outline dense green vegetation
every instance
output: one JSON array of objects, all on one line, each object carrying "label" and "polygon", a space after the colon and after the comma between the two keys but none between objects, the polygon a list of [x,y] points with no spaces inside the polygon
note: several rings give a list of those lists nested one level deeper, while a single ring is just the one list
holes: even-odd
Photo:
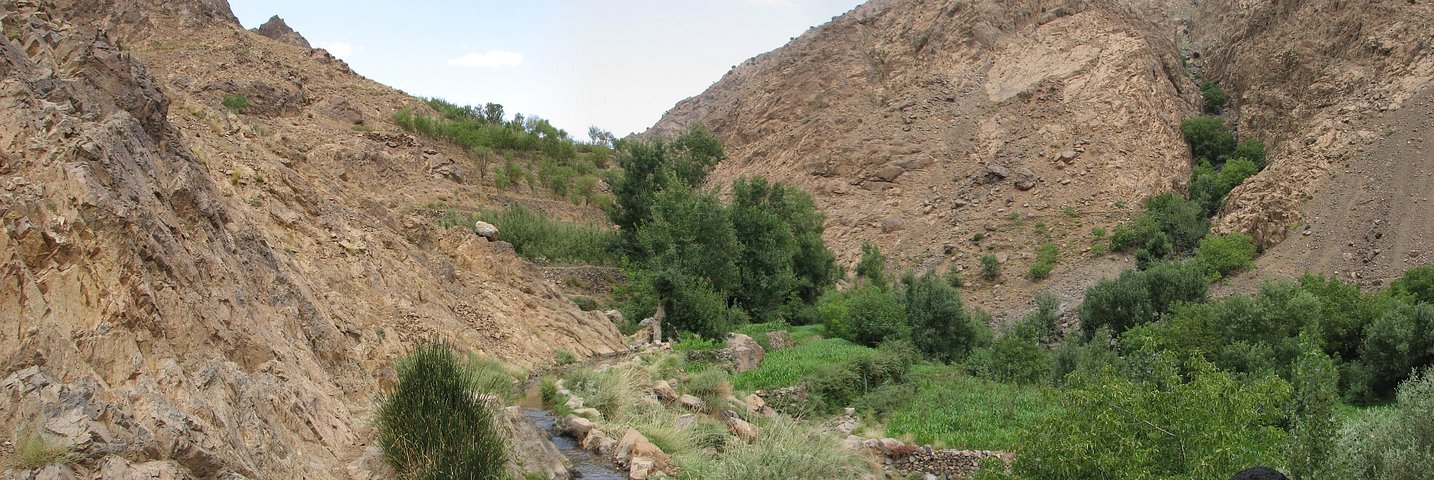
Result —
[{"label": "dense green vegetation", "polygon": [[443,227],[460,226],[472,228],[478,220],[490,223],[499,229],[502,240],[512,244],[516,252],[522,257],[534,260],[574,261],[603,265],[617,265],[618,259],[614,253],[618,239],[617,232],[605,226],[563,222],[551,219],[547,215],[519,205],[512,205],[500,211],[485,211],[474,214],[453,210],[446,210],[438,221]]},{"label": "dense green vegetation", "polygon": [[741,178],[732,185],[732,201],[725,203],[698,189],[715,163],[725,156],[717,139],[699,126],[672,138],[626,142],[616,158],[620,170],[609,179],[616,200],[606,213],[621,232],[632,284],[626,291],[624,313],[636,319],[648,315],[662,302],[670,335],[690,332],[717,339],[735,327],[751,322],[789,321],[809,324],[813,315],[809,305],[842,274],[822,240],[823,217],[816,212],[811,197],[799,189],[757,178]]},{"label": "dense green vegetation", "polygon": [[425,101],[438,115],[432,116],[406,109],[396,112],[392,119],[405,130],[448,142],[463,148],[471,158],[481,177],[485,178],[496,167],[493,179],[502,188],[512,188],[525,184],[532,189],[540,189],[578,204],[602,206],[608,201],[597,189],[601,171],[610,165],[613,145],[607,142],[581,143],[573,140],[567,132],[556,128],[542,118],[517,114],[508,119],[502,105],[491,103],[481,106],[461,106],[436,98]]},{"label": "dense green vegetation", "polygon": [[495,421],[495,407],[484,399],[485,394],[511,387],[511,378],[503,379],[463,361],[445,343],[422,344],[396,365],[397,383],[379,399],[375,420],[378,442],[388,463],[400,478],[506,478],[506,441]]}]

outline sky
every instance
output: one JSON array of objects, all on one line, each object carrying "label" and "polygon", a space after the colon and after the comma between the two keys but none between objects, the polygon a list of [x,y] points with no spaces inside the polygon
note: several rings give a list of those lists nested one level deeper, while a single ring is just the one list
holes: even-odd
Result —
[{"label": "sky", "polygon": [[246,28],[253,28],[277,14],[315,46],[345,60],[359,74],[417,96],[442,98],[460,104],[501,103],[507,112],[541,116],[578,139],[585,139],[591,125],[621,136],[648,128],[679,100],[701,93],[731,68],[749,58],[781,46],[813,26],[822,24],[862,3],[858,0],[523,0],[498,1],[418,0],[402,2],[370,0],[230,0],[232,9]]}]

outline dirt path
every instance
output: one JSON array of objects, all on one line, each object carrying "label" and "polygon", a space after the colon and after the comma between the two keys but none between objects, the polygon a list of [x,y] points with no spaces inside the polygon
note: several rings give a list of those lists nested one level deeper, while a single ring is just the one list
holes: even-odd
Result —
[{"label": "dirt path", "polygon": [[1340,278],[1374,286],[1386,284],[1409,268],[1434,262],[1434,187],[1434,102],[1434,87],[1427,87],[1424,91],[1410,99],[1403,108],[1380,115],[1362,126],[1372,135],[1347,158],[1331,167],[1327,186],[1302,208],[1309,229],[1300,228],[1285,241],[1267,251],[1256,263],[1256,270],[1232,279],[1221,291],[1252,291],[1267,279],[1292,279],[1304,273],[1337,274]]}]

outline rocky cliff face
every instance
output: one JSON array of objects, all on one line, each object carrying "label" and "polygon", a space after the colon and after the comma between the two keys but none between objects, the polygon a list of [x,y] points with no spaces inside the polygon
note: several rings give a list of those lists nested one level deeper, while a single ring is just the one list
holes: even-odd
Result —
[{"label": "rocky cliff face", "polygon": [[1427,190],[1434,172],[1434,157],[1427,146],[1434,75],[1434,6],[1426,2],[1330,2],[1202,1],[1192,16],[1193,46],[1203,51],[1207,76],[1228,86],[1240,134],[1265,140],[1272,147],[1270,167],[1232,192],[1215,224],[1216,231],[1243,231],[1272,248],[1260,262],[1264,274],[1275,276],[1297,275],[1307,270],[1378,282],[1401,274],[1407,267],[1434,261],[1429,254],[1434,225],[1426,220],[1434,211]]},{"label": "rocky cliff face", "polygon": [[312,48],[308,41],[300,34],[294,30],[279,16],[275,15],[259,27],[250,30],[275,40],[304,48]]},{"label": "rocky cliff face", "polygon": [[[271,40],[240,28],[224,2],[107,2],[6,0],[0,3],[0,97],[5,113],[0,118],[0,337],[0,415],[15,435],[32,431],[75,449],[79,476],[118,478],[190,477],[337,478],[384,476],[371,443],[369,408],[394,359],[425,338],[439,338],[525,366],[548,361],[559,347],[587,356],[622,348],[616,328],[599,314],[579,310],[508,246],[460,229],[440,229],[420,205],[438,203],[479,206],[491,202],[466,175],[462,152],[396,133],[386,119],[399,108],[421,105],[415,99],[357,76],[328,54]],[[236,113],[220,104],[225,95],[245,95],[252,105]]]},{"label": "rocky cliff face", "polygon": [[[732,160],[718,166],[717,181],[759,173],[812,190],[828,219],[827,238],[846,262],[855,263],[861,241],[870,240],[908,267],[938,267],[951,263],[972,270],[983,253],[997,253],[1005,262],[1007,293],[1024,302],[1038,286],[1022,278],[1037,246],[1048,240],[1062,245],[1070,265],[1086,265],[1100,272],[1118,271],[1119,265],[1078,254],[1090,244],[1091,227],[1110,227],[1129,215],[1145,195],[1181,188],[1188,174],[1188,153],[1177,129],[1181,117],[1193,114],[1198,92],[1180,64],[1178,25],[1160,2],[994,1],[896,0],[871,2],[811,30],[784,47],[740,64],[704,93],[679,103],[654,128],[659,131],[704,122],[724,141]],[[1072,297],[1092,275],[1064,267],[1055,273]],[[997,288],[990,305],[1003,295]]]},{"label": "rocky cliff face", "polygon": [[[1189,154],[1177,130],[1180,119],[1198,114],[1199,99],[1191,74],[1202,73],[1233,94],[1231,117],[1243,137],[1262,139],[1271,149],[1272,167],[1235,191],[1214,223],[1216,232],[1241,231],[1272,247],[1304,224],[1348,210],[1334,193],[1331,206],[1305,207],[1307,199],[1320,199],[1332,171],[1351,164],[1351,172],[1379,173],[1378,159],[1349,157],[1394,134],[1376,127],[1375,114],[1397,110],[1430,83],[1431,6],[1424,2],[1147,2],[874,0],[803,34],[784,47],[739,64],[704,93],[678,103],[653,129],[660,132],[697,122],[709,125],[725,142],[733,160],[718,167],[717,181],[759,173],[811,189],[829,218],[827,237],[847,262],[855,262],[861,241],[870,239],[907,266],[934,267],[950,263],[970,269],[983,252],[1005,258],[1006,279],[989,289],[982,283],[970,296],[990,307],[1010,308],[1009,295],[1022,302],[1037,289],[1052,289],[1075,301],[1086,280],[1117,271],[1122,265],[1075,256],[1091,242],[1090,228],[1116,225],[1151,194],[1186,188]],[[1354,268],[1381,247],[1360,228],[1400,217],[1394,196],[1382,194],[1356,218],[1325,226],[1329,230],[1360,230],[1316,238],[1337,262],[1320,262],[1322,268]],[[1018,278],[1047,237],[1066,253],[1052,280],[1037,284]],[[1419,250],[1417,238],[1434,234],[1417,228],[1401,234],[1384,249]],[[1392,160],[1409,179],[1434,168],[1416,161],[1419,157]],[[1394,176],[1354,175],[1371,186],[1376,189]],[[1408,261],[1394,261],[1374,275],[1397,275]],[[1402,187],[1383,190],[1423,198]]]}]

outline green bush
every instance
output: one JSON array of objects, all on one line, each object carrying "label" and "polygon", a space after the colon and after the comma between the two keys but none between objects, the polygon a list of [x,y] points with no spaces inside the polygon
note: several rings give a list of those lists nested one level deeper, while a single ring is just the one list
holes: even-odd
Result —
[{"label": "green bush", "polygon": [[680,352],[716,350],[724,347],[724,343],[718,341],[705,339],[698,335],[690,332],[682,332],[678,334],[679,341],[672,345],[672,350]]},{"label": "green bush", "polygon": [[802,381],[807,388],[810,404],[803,407],[808,411],[820,413],[831,413],[855,404],[863,397],[884,386],[904,383],[917,355],[915,351],[909,344],[902,341],[885,342],[878,350],[853,356],[840,363],[824,365]]},{"label": "green bush", "polygon": [[828,332],[862,345],[875,346],[888,339],[903,339],[910,338],[911,326],[907,321],[905,308],[900,298],[894,293],[872,286],[856,287],[849,292],[848,314],[844,325],[828,325]]},{"label": "green bush", "polygon": [[398,382],[379,401],[375,420],[378,442],[388,463],[401,478],[506,478],[506,442],[495,422],[495,407],[486,400],[487,386],[477,384],[446,343],[423,344],[396,365]]},{"label": "green bush", "polygon": [[1316,339],[1305,337],[1301,342],[1303,352],[1295,364],[1292,379],[1293,395],[1289,410],[1291,422],[1287,449],[1291,476],[1298,479],[1337,478],[1333,472],[1337,426],[1334,416],[1334,408],[1339,402],[1338,383],[1338,372],[1333,360],[1320,350]]},{"label": "green bush", "polygon": [[1391,283],[1390,288],[1391,294],[1409,303],[1427,303],[1434,304],[1434,264],[1409,269],[1403,276]]},{"label": "green bush", "polygon": [[1261,170],[1268,164],[1265,146],[1261,142],[1253,140],[1240,141],[1230,158],[1242,158],[1251,162],[1256,166],[1256,170]]},{"label": "green bush", "polygon": [[1221,235],[1211,235],[1202,239],[1196,254],[1196,258],[1222,276],[1251,267],[1256,251],[1256,245],[1246,235],[1236,233]]},{"label": "green bush", "polygon": [[855,274],[860,279],[865,279],[873,285],[884,289],[887,285],[887,281],[885,277],[884,270],[885,258],[880,251],[878,246],[868,241],[863,241],[861,248],[862,255],[855,268]]},{"label": "green bush", "polygon": [[[1023,443],[1027,448],[1017,458],[1015,468],[1018,474],[1041,479],[1137,478],[1223,478],[1252,465],[1280,464],[1284,457],[1283,407],[1290,397],[1290,385],[1275,377],[1263,377],[1242,382],[1206,363],[1197,362],[1183,366],[1167,359],[1153,363],[1149,382],[1133,381],[1108,368],[1093,376],[1076,375],[1064,395],[1064,409],[1036,424]],[[1192,371],[1186,381],[1180,371]]]},{"label": "green bush", "polygon": [[983,278],[989,281],[993,281],[999,277],[1001,272],[1000,264],[996,256],[992,254],[986,254],[979,258]]},{"label": "green bush", "polygon": [[1080,311],[1082,328],[1087,337],[1101,326],[1109,326],[1113,334],[1118,335],[1128,329],[1157,319],[1162,316],[1177,302],[1199,302],[1204,300],[1208,291],[1203,263],[1188,261],[1183,262],[1162,262],[1153,265],[1145,271],[1127,270],[1115,279],[1105,278],[1086,291]]},{"label": "green bush", "polygon": [[1206,114],[1220,114],[1223,110],[1228,102],[1228,98],[1222,89],[1216,83],[1205,81],[1200,86],[1204,103],[1203,109]]},{"label": "green bush", "polygon": [[1389,309],[1366,327],[1363,342],[1359,350],[1359,360],[1350,367],[1356,369],[1356,381],[1352,382],[1353,395],[1357,400],[1366,401],[1388,397],[1396,385],[1408,378],[1413,370],[1434,364],[1434,305],[1422,304],[1415,306],[1400,304]]},{"label": "green bush", "polygon": [[686,469],[686,477],[716,480],[768,480],[813,479],[852,480],[866,478],[870,472],[859,456],[841,447],[838,440],[827,431],[807,426],[796,420],[778,417],[765,426],[755,443],[736,442],[719,455],[701,454],[677,459]]},{"label": "green bush", "polygon": [[1203,207],[1195,202],[1170,193],[1165,193],[1151,197],[1144,202],[1145,211],[1129,222],[1116,227],[1111,236],[1111,250],[1126,251],[1136,248],[1143,248],[1156,260],[1173,254],[1193,251],[1208,231],[1209,221],[1203,214]]},{"label": "green bush", "polygon": [[234,93],[230,94],[225,94],[222,99],[222,105],[232,112],[235,113],[241,113],[242,111],[250,106],[250,102],[246,95],[242,93]]},{"label": "green bush", "polygon": [[1043,382],[1050,376],[1053,366],[1050,354],[1038,344],[1035,329],[1028,325],[1021,324],[995,341],[989,348],[973,355],[971,365],[973,372],[982,377],[996,381],[1021,385],[1030,385]]},{"label": "green bush", "polygon": [[928,273],[917,277],[910,277],[904,280],[904,293],[906,320],[909,325],[913,344],[928,358],[942,362],[961,361],[970,352],[977,338],[977,330],[986,326],[976,325],[967,315],[958,292],[936,275]]},{"label": "green bush", "polygon": [[1235,137],[1228,130],[1222,118],[1213,116],[1203,116],[1182,121],[1180,129],[1185,139],[1190,146],[1193,158],[1197,160],[1204,159],[1218,163],[1222,162],[1236,147]]},{"label": "green bush", "polygon": [[1428,478],[1429,472],[1434,472],[1434,372],[1425,370],[1401,383],[1398,389],[1396,408],[1370,410],[1362,417],[1346,423],[1339,433],[1337,446],[1334,450],[1336,474],[1328,478],[1356,478],[1378,480],[1415,480]]}]

